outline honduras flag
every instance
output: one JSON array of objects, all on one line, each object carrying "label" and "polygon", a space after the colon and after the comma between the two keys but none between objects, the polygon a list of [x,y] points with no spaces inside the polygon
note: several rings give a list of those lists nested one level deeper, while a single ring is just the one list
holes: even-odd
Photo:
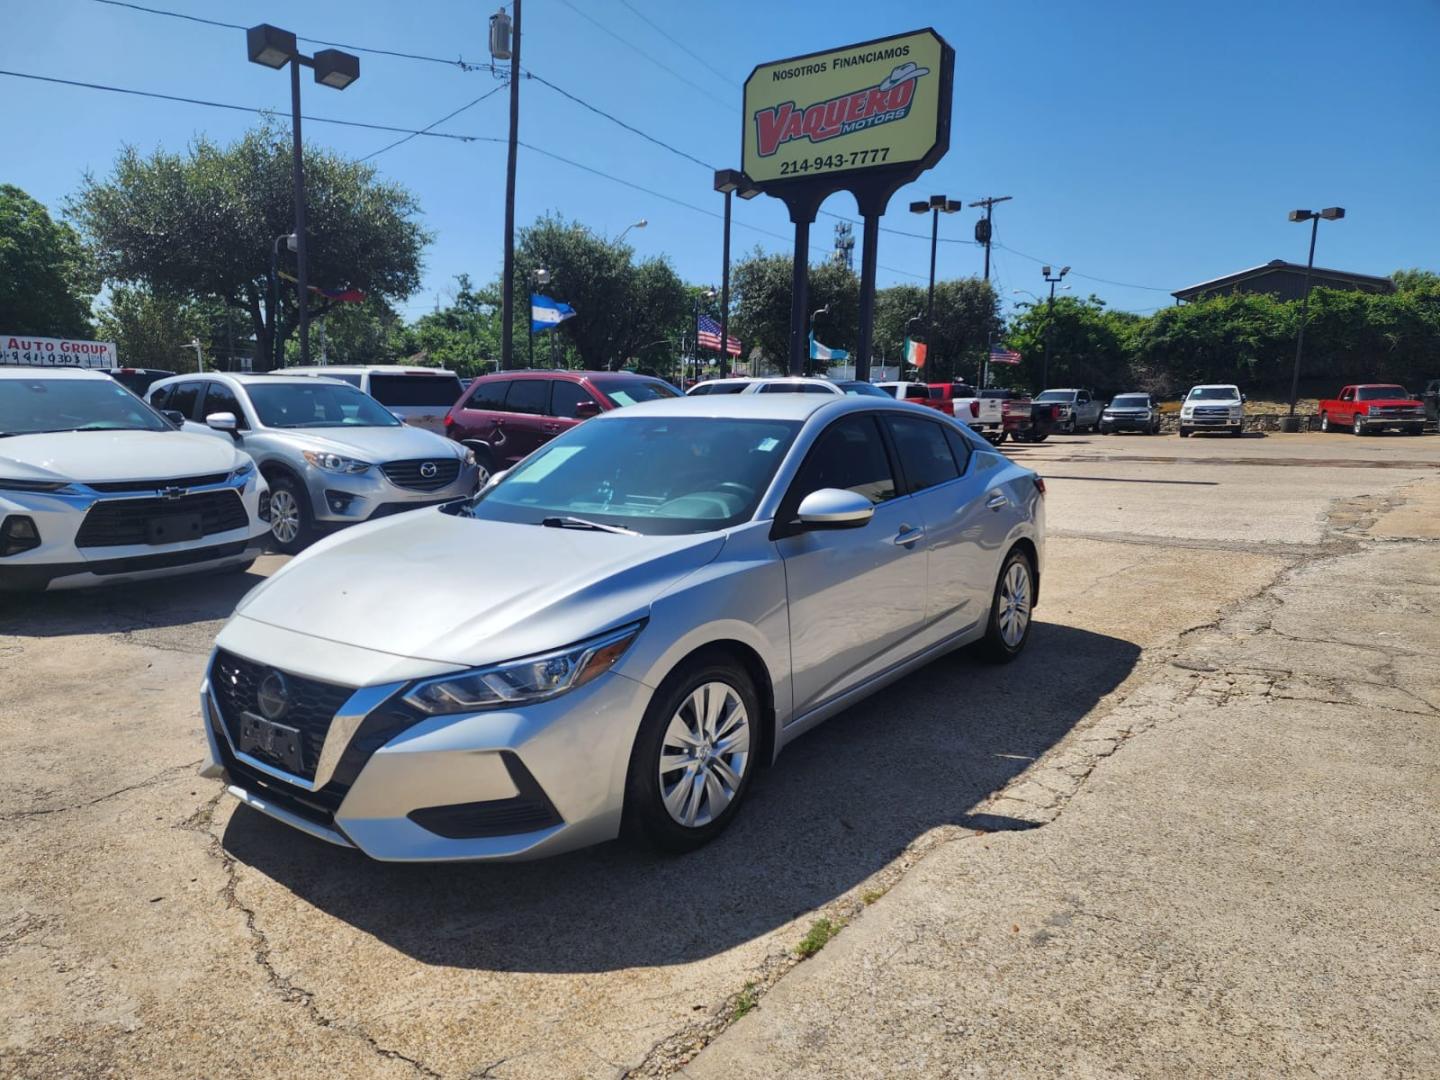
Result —
[{"label": "honduras flag", "polygon": [[812,330],[809,340],[811,359],[841,361],[848,359],[848,350],[828,347],[817,341]]},{"label": "honduras flag", "polygon": [[531,332],[537,332],[554,329],[562,322],[576,314],[573,308],[563,302],[539,294],[531,293],[532,312],[531,323]]}]

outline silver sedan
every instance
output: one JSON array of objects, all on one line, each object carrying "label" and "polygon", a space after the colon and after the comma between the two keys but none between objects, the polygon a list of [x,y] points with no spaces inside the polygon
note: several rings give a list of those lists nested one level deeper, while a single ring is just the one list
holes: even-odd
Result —
[{"label": "silver sedan", "polygon": [[1044,483],[950,419],[920,407],[866,397],[745,395],[659,401],[601,415],[548,443],[469,500],[356,527],[313,546],[248,595],[219,636],[201,695],[210,759],[202,769],[246,804],[310,834],[383,860],[530,859],[632,833],[668,850],[690,850],[719,834],[739,811],[756,772],[802,732],[945,653],[973,643],[990,659],[1008,662],[1025,648],[1040,584],[1044,531]]}]

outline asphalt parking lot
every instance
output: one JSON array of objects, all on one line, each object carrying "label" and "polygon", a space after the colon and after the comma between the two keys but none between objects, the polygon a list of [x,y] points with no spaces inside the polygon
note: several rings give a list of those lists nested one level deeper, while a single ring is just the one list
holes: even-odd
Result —
[{"label": "asphalt parking lot", "polygon": [[[1440,1069],[1440,668],[1440,437],[1252,436],[1243,439],[1079,435],[1006,450],[1047,477],[1050,540],[1037,625],[1027,654],[1006,669],[948,657],[814,731],[762,775],[746,813],[718,843],[678,860],[611,845],[537,864],[442,867],[382,865],[302,836],[236,805],[194,774],[201,755],[196,694],[210,642],[237,598],[283,560],[269,555],[248,575],[0,601],[0,974],[0,1074],[23,1076],[640,1076],[1202,1074],[1436,1075]],[[797,961],[796,947],[820,918],[844,929],[812,959]]]}]

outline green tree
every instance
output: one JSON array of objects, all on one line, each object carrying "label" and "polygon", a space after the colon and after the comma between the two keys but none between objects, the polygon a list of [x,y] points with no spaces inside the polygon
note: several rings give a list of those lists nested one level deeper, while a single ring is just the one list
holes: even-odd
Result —
[{"label": "green tree", "polygon": [[393,354],[406,360],[451,369],[465,377],[483,374],[497,367],[500,353],[501,323],[498,290],[475,290],[468,275],[457,275],[455,298],[449,305],[422,316],[410,325],[391,333],[389,348]]},{"label": "green tree", "polygon": [[[685,285],[665,259],[651,259],[635,264],[631,246],[601,237],[579,222],[568,222],[558,215],[546,215],[520,232],[516,249],[514,335],[516,358],[521,363],[527,355],[530,313],[529,293],[533,290],[569,304],[577,313],[559,327],[562,363],[594,370],[616,370],[653,340],[674,337],[687,321],[691,310]],[[549,362],[549,330],[534,340],[536,363]],[[548,285],[535,286],[534,272],[542,268],[549,273]]]},{"label": "green tree", "polygon": [[973,380],[978,377],[981,360],[993,336],[998,338],[1003,326],[998,309],[998,299],[991,285],[981,279],[970,277],[936,282],[934,326],[927,329],[924,319],[928,300],[926,287],[907,284],[891,287],[877,292],[875,350],[890,363],[903,365],[903,346],[908,331],[927,345],[926,365],[919,377],[930,381]]},{"label": "green tree", "polygon": [[41,336],[88,337],[91,332],[90,304],[100,285],[93,263],[75,231],[66,223],[53,220],[44,206],[17,186],[0,184],[0,331]]},{"label": "green tree", "polygon": [[[1038,391],[1046,386],[1089,388],[1104,396],[1130,388],[1134,379],[1132,360],[1135,333],[1144,321],[1139,315],[1109,310],[1103,301],[1094,296],[1083,299],[1064,295],[1055,299],[1052,313],[1047,302],[1023,306],[1005,334],[1005,344],[1022,354],[1022,361],[1014,371],[1014,382]],[[1044,357],[1047,335],[1052,343],[1047,379]]]},{"label": "green tree", "polygon": [[118,285],[111,290],[106,303],[98,312],[98,331],[102,338],[116,343],[119,360],[126,366],[149,367],[185,372],[196,370],[197,361],[194,351],[186,347],[193,339],[210,340],[205,317],[198,303],[184,298],[157,294],[143,286]]},{"label": "green tree", "polygon": [[[294,285],[282,279],[274,308],[269,297],[269,269],[274,239],[292,231],[291,147],[288,134],[267,123],[225,148],[201,137],[184,155],[159,152],[144,158],[132,147],[123,150],[110,177],[102,181],[89,174],[68,208],[98,254],[99,269],[108,281],[146,284],[156,294],[215,301],[247,314],[257,346],[256,367],[266,369],[298,324]],[[421,251],[429,237],[418,223],[418,205],[408,191],[396,184],[377,180],[374,168],[346,160],[323,147],[305,147],[309,280],[317,286],[358,288],[374,299],[387,300],[407,297],[419,284]],[[312,315],[323,315],[331,305],[315,296],[310,305]],[[281,271],[290,270],[293,259],[281,244]]]},{"label": "green tree", "polygon": [[[783,253],[767,254],[758,248],[732,266],[731,287],[732,302],[731,335],[739,337],[748,356],[759,348],[762,367],[756,370],[784,371],[788,368],[793,268],[791,257]],[[809,268],[808,315],[828,305],[831,310],[817,319],[813,329],[818,340],[831,348],[844,348],[853,354],[858,335],[859,280],[851,270],[831,261]]]}]

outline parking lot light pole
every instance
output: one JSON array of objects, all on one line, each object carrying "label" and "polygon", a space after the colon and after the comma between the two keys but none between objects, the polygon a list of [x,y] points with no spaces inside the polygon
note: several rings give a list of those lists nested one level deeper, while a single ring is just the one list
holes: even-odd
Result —
[{"label": "parking lot light pole", "polygon": [[283,365],[279,363],[278,340],[278,248],[281,241],[285,241],[289,250],[295,251],[297,247],[295,234],[285,234],[275,237],[273,242],[270,263],[270,296],[269,300],[271,320],[271,330],[269,354],[267,366],[272,369]]},{"label": "parking lot light pole", "polygon": [[1329,207],[1319,211],[1303,210],[1292,210],[1287,217],[1292,222],[1311,221],[1312,228],[1304,282],[1301,314],[1297,336],[1297,343],[1288,412],[1283,429],[1290,432],[1298,431],[1298,422],[1295,417],[1305,329],[1308,318],[1308,306],[1319,220],[1337,220],[1345,218],[1345,209],[1340,207]]},{"label": "parking lot light pole", "polygon": [[300,93],[300,66],[312,68],[316,82],[342,91],[359,78],[359,58],[336,49],[321,50],[312,57],[299,53],[294,33],[266,24],[261,24],[247,29],[247,51],[250,61],[274,69],[290,65],[292,109],[292,176],[295,210],[295,242],[301,364],[309,365],[309,327],[306,216],[303,170]]},{"label": "parking lot light pole", "polygon": [[1042,268],[1045,281],[1050,285],[1049,297],[1047,307],[1046,330],[1041,391],[1047,389],[1049,384],[1048,373],[1051,357],[1053,330],[1053,310],[1056,287],[1070,270],[1069,266],[1062,267],[1057,274],[1052,276],[1052,269],[1048,264]]},{"label": "parking lot light pole", "polygon": [[720,377],[727,377],[729,373],[728,331],[732,195],[738,193],[742,199],[752,199],[761,192],[744,172],[734,169],[721,169],[714,173],[714,189],[724,194],[722,273],[721,298],[721,354]]},{"label": "parking lot light pole", "polygon": [[928,212],[932,215],[932,231],[930,253],[929,280],[926,314],[926,331],[927,341],[932,335],[937,246],[938,242],[938,216],[942,211],[948,214],[956,212],[963,208],[963,202],[950,199],[943,195],[931,195],[928,201],[911,202],[908,207],[912,213],[922,214]]}]

